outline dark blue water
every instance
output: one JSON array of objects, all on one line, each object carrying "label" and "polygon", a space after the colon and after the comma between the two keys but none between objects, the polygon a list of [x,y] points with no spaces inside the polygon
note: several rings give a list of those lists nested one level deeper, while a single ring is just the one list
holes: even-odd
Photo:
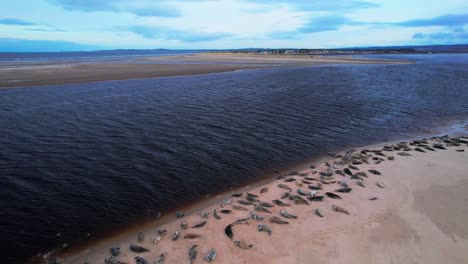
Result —
[{"label": "dark blue water", "polygon": [[106,51],[97,51],[75,52],[0,52],[0,62],[39,62],[71,60],[98,60],[122,58],[132,58],[150,56],[178,55],[183,54],[191,54],[201,52],[197,50],[110,50]]},{"label": "dark blue water", "polygon": [[[107,82],[0,90],[0,242],[3,254],[9,260],[15,260],[84,236],[88,232],[94,233],[142,218],[160,210],[164,211],[230,187],[245,184],[273,171],[331,151],[388,140],[406,138],[452,121],[468,119],[468,55],[435,55],[431,57],[406,56],[417,60],[416,64],[396,65],[335,66],[253,70],[197,76]],[[59,232],[63,234],[59,239],[54,235]]]}]

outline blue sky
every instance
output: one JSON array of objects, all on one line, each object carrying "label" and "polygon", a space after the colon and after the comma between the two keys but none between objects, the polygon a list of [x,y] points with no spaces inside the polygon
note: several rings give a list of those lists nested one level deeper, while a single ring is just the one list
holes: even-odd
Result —
[{"label": "blue sky", "polygon": [[357,46],[415,45],[442,44],[468,44],[468,1],[461,0],[290,0],[127,0],[15,0],[13,1],[2,1],[0,15],[0,51],[50,51],[73,50],[114,49],[148,49],[159,48],[182,49],[213,49],[254,47],[275,48],[331,48]]}]

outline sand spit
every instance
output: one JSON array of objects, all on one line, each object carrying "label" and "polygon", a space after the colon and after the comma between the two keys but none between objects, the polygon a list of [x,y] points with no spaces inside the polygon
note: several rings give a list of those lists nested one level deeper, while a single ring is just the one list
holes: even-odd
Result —
[{"label": "sand spit", "polygon": [[381,64],[410,63],[406,61],[365,59],[346,57],[294,56],[245,56],[240,54],[226,53],[205,53],[193,55],[148,57],[86,61],[67,61],[28,63],[0,63],[0,88],[77,83],[144,78],[180,76],[227,72],[246,69],[286,67],[297,67],[330,64]]},{"label": "sand spit", "polygon": [[193,213],[187,214],[180,212],[165,224],[142,226],[139,232],[108,239],[90,247],[76,251],[72,249],[57,256],[57,263],[201,263],[209,261],[217,263],[441,263],[468,263],[468,202],[468,137],[434,137],[432,138],[351,151],[337,155],[326,162],[278,178],[267,184],[250,189],[240,190],[232,196],[215,199],[213,204]]}]

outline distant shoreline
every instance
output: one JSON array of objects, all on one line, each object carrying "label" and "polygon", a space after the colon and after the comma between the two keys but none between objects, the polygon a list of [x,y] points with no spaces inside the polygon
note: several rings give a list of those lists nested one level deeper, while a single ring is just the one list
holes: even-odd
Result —
[{"label": "distant shoreline", "polygon": [[295,55],[259,55],[231,53],[198,53],[200,54],[186,55],[128,58],[130,59],[85,60],[68,61],[11,63],[11,62],[0,63],[0,88],[28,87],[32,86],[66,84],[144,78],[168,77],[228,72],[247,69],[294,67],[340,64],[403,64],[412,63],[411,61],[366,59],[341,56],[317,56]]}]

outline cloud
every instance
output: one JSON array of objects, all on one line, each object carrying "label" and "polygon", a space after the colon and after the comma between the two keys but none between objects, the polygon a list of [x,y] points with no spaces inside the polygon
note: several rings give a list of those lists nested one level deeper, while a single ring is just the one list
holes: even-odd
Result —
[{"label": "cloud", "polygon": [[60,6],[65,10],[71,11],[94,12],[102,11],[106,12],[125,13],[131,13],[138,16],[163,17],[179,17],[181,14],[177,8],[170,6],[168,1],[132,0],[134,1],[124,0],[115,0],[111,1],[107,0],[48,0],[52,3]]},{"label": "cloud", "polygon": [[102,49],[102,47],[87,45],[73,42],[63,41],[41,40],[33,40],[10,38],[0,38],[0,51],[5,52],[46,52],[69,51],[82,51],[97,50]]},{"label": "cloud", "polygon": [[361,22],[357,22],[350,19],[344,16],[336,15],[332,15],[328,16],[324,16],[313,18],[307,23],[299,28],[298,31],[302,33],[308,33],[328,31],[334,31],[339,30],[339,28],[345,25],[353,25],[362,24]]},{"label": "cloud", "polygon": [[290,1],[284,0],[247,0],[246,2],[262,4],[281,4],[290,5],[297,9],[301,11],[348,11],[360,9],[365,9],[378,7],[381,5],[365,1],[353,0],[294,0]]},{"label": "cloud", "polygon": [[12,18],[9,18],[5,19],[0,19],[0,24],[7,25],[19,25],[23,26],[32,25],[37,25],[34,23],[30,22],[19,19]]},{"label": "cloud", "polygon": [[143,37],[149,39],[156,39],[177,40],[185,42],[189,42],[212,41],[232,36],[228,33],[216,33],[194,32],[190,31],[180,30],[165,28],[161,28],[146,26],[133,26],[129,28],[130,31]]},{"label": "cloud", "polygon": [[468,24],[468,14],[452,14],[450,15],[446,15],[438,16],[433,18],[425,19],[421,19],[409,20],[400,22],[394,24],[397,25],[407,27],[419,27],[438,26],[453,27],[462,26]]},{"label": "cloud", "polygon": [[448,42],[454,41],[456,42],[461,40],[464,41],[468,40],[468,33],[464,29],[456,28],[455,30],[451,31],[440,32],[434,33],[417,33],[412,36],[413,39],[417,39],[434,40],[440,41],[440,40]]},{"label": "cloud", "polygon": [[55,29],[47,29],[36,28],[32,29],[24,29],[28,31],[43,32],[66,32],[65,30]]}]

